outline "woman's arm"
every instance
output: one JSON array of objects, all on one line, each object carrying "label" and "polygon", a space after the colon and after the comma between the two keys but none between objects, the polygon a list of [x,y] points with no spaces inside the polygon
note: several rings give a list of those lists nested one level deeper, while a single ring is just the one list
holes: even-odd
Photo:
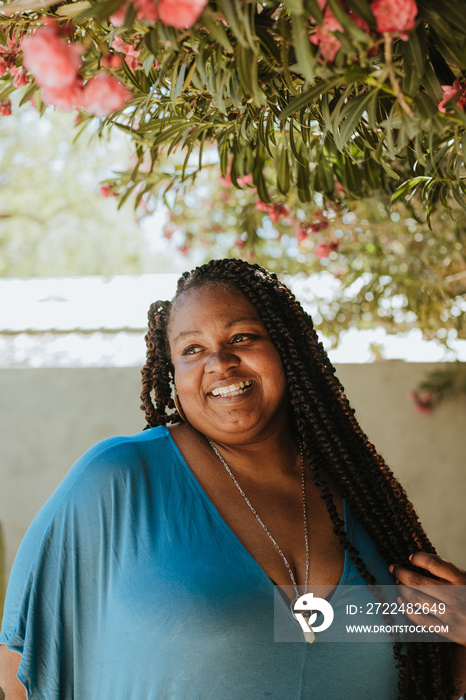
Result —
[{"label": "woman's arm", "polygon": [[26,700],[26,691],[24,687],[18,679],[16,675],[21,661],[21,656],[15,652],[8,650],[5,645],[0,645],[0,686],[5,694],[5,700]]}]

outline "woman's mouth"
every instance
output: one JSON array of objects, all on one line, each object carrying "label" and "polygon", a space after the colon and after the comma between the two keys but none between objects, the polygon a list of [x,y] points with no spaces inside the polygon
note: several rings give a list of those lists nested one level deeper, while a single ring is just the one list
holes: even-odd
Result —
[{"label": "woman's mouth", "polygon": [[252,385],[252,381],[243,381],[234,383],[230,385],[216,388],[212,390],[211,394],[216,397],[231,397],[239,395],[242,393]]}]

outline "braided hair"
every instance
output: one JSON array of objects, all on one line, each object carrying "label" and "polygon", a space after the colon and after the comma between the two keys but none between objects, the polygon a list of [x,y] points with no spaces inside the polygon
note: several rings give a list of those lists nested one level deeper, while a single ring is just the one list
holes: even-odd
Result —
[{"label": "braided hair", "polygon": [[[314,482],[320,489],[334,527],[335,533],[368,584],[375,584],[375,579],[359,556],[359,552],[349,540],[335,505],[326,474],[336,483],[386,561],[407,565],[409,555],[417,550],[435,553],[404,490],[362,430],[323,347],[319,341],[311,319],[291,292],[276,276],[258,265],[252,265],[240,259],[213,260],[180,277],[173,302],[158,301],[151,305],[148,315],[149,325],[146,337],[147,360],[142,372],[142,408],[145,412],[147,428],[181,421],[172,397],[174,386],[174,373],[167,336],[170,314],[182,294],[191,289],[212,284],[232,287],[244,294],[256,309],[281,357],[287,381],[291,417]],[[394,642],[394,653],[399,671],[399,700],[450,700],[454,693],[452,670],[452,643],[409,643],[407,653],[401,653],[401,643]]]}]

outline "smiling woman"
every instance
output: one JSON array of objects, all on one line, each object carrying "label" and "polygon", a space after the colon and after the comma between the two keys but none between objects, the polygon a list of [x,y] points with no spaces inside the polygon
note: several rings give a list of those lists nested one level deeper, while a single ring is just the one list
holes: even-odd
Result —
[{"label": "smiling woman", "polygon": [[226,440],[243,443],[281,434],[287,424],[286,380],[281,358],[255,308],[244,295],[233,288],[215,285],[205,285],[183,293],[174,305],[168,328],[168,336],[178,398],[191,426],[202,434],[207,434],[219,441]]},{"label": "smiling woman", "polygon": [[[37,517],[22,543],[10,581],[0,642],[3,646],[0,680],[10,698],[69,700],[76,698],[167,700],[302,700],[306,699],[453,700],[465,689],[464,637],[450,638],[456,643],[401,643],[394,639],[374,644],[319,641],[306,614],[297,615],[290,600],[325,585],[336,619],[344,607],[344,590],[354,590],[361,604],[375,600],[367,584],[401,585],[400,594],[409,601],[414,584],[440,582],[439,590],[466,582],[466,573],[437,557],[400,485],[363,433],[308,317],[287,287],[263,269],[238,260],[216,260],[181,276],[174,300],[154,302],[149,312],[146,363],[142,372],[142,402],[147,428],[135,436],[111,438],[95,445],[77,463]],[[451,611],[466,629],[464,612]],[[276,639],[277,623],[287,641]],[[414,574],[412,564],[423,567]]]}]

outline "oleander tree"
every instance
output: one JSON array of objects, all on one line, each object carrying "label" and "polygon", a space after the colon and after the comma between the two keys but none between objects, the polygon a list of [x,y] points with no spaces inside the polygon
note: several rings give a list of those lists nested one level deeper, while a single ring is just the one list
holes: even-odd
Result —
[{"label": "oleander tree", "polygon": [[[14,0],[3,5],[0,59],[2,113],[9,113],[11,91],[22,90],[23,100],[33,98],[40,108],[46,104],[65,109],[78,109],[80,122],[98,117],[104,127],[124,129],[131,136],[140,163],[150,164],[141,171],[137,166],[122,184],[122,194],[136,188],[139,196],[196,177],[212,144],[217,149],[223,177],[228,171],[235,187],[238,177],[252,176],[261,202],[270,203],[270,187],[273,183],[284,197],[293,190],[300,202],[311,202],[315,191],[336,202],[383,192],[398,198],[419,189],[428,216],[438,203],[447,208],[451,197],[464,207],[464,173],[466,82],[466,0],[346,0],[264,0],[77,0]],[[161,173],[159,164],[166,153],[177,149],[185,158],[178,172]]]},{"label": "oleander tree", "polygon": [[[378,323],[392,328],[418,325],[426,334],[446,339],[450,330],[464,338],[461,300],[466,290],[464,254],[466,115],[466,0],[286,0],[282,2],[243,0],[17,0],[4,4],[0,24],[0,113],[6,117],[11,111],[10,95],[17,90],[23,103],[31,99],[41,112],[49,105],[75,111],[78,130],[98,119],[100,131],[123,130],[134,144],[135,164],[131,171],[120,172],[106,186],[122,203],[130,196],[149,211],[161,200],[171,209],[171,225],[185,230],[179,248],[197,244],[270,263],[276,269],[312,269],[323,264],[342,282],[341,296],[320,315],[335,336],[346,326]],[[205,196],[204,215],[195,228],[188,201]],[[220,202],[214,219],[212,201]]]}]

